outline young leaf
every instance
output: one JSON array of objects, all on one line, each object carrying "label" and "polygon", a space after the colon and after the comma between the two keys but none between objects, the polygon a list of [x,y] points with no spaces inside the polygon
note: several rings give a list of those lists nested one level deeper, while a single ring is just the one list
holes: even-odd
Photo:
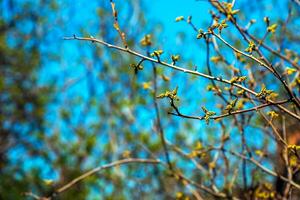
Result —
[{"label": "young leaf", "polygon": [[152,35],[148,34],[144,36],[140,42],[141,45],[144,46],[151,46],[152,45],[151,36]]},{"label": "young leaf", "polygon": [[273,24],[273,25],[267,27],[267,31],[273,33],[275,33],[276,27],[277,29],[277,24]]},{"label": "young leaf", "polygon": [[184,20],[184,17],[183,16],[179,16],[177,17],[176,17],[175,21],[178,22]]}]

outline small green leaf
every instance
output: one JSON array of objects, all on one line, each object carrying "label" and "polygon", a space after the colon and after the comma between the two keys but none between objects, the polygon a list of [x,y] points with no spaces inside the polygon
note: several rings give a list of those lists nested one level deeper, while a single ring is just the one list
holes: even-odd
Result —
[{"label": "small green leaf", "polygon": [[177,22],[185,20],[184,19],[184,17],[183,16],[180,16],[176,17],[175,21]]},{"label": "small green leaf", "polygon": [[294,73],[298,71],[296,69],[287,67],[285,70],[288,75],[292,75]]},{"label": "small green leaf", "polygon": [[275,111],[269,111],[267,114],[272,118],[270,119],[277,118],[279,116]]},{"label": "small green leaf", "polygon": [[235,107],[238,100],[237,98],[233,100],[229,102],[230,103],[226,106],[225,110],[228,110],[226,111],[231,112]]},{"label": "small green leaf", "polygon": [[172,55],[171,58],[174,63],[180,59],[180,56],[178,55]]},{"label": "small green leaf", "polygon": [[179,101],[179,98],[177,97],[178,87],[177,85],[176,88],[172,91],[168,91],[168,90],[163,93],[160,94],[156,97],[159,98],[166,98],[166,97],[170,99]]},{"label": "small green leaf", "polygon": [[160,56],[163,52],[163,50],[155,50],[154,52],[150,54],[151,57],[158,56]]},{"label": "small green leaf", "polygon": [[207,126],[209,123],[209,121],[212,115],[213,116],[217,114],[213,111],[210,111],[208,110],[203,106],[201,107],[205,114],[203,118],[205,119]]},{"label": "small green leaf", "polygon": [[144,46],[151,46],[152,42],[151,40],[151,36],[152,35],[148,34],[144,36],[140,42],[141,45]]},{"label": "small green leaf", "polygon": [[203,30],[201,29],[198,30],[197,39],[202,39],[200,38],[204,37],[204,35],[205,35]]},{"label": "small green leaf", "polygon": [[274,92],[271,90],[267,90],[265,86],[266,85],[262,85],[261,91],[256,95],[256,97],[263,98],[267,98],[268,100],[268,96],[269,96]]},{"label": "small green leaf", "polygon": [[240,77],[237,76],[233,77],[230,81],[230,83],[240,83],[246,80],[248,78],[246,76],[242,76]]},{"label": "small green leaf", "polygon": [[273,33],[275,33],[277,26],[277,24],[273,24],[273,25],[267,27],[267,31]]},{"label": "small green leaf", "polygon": [[247,52],[252,53],[256,48],[256,46],[254,42],[252,41],[250,41],[248,47],[244,50]]}]

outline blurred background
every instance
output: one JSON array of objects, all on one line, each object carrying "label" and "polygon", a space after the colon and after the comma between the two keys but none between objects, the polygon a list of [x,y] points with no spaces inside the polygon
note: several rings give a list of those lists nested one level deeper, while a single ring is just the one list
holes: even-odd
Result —
[{"label": "blurred background", "polygon": [[[161,141],[155,124],[156,116],[153,97],[154,83],[151,63],[143,63],[144,69],[136,73],[129,64],[139,62],[137,58],[90,42],[62,40],[66,36],[92,36],[117,45],[123,45],[114,27],[110,1],[58,0],[0,0],[0,186],[0,199],[32,199],[23,195],[27,191],[46,197],[59,187],[88,170],[126,157],[165,159]],[[206,47],[204,41],[196,40],[197,33],[186,23],[176,23],[175,18],[179,16],[192,16],[193,22],[198,28],[206,29],[211,23],[209,11],[213,9],[209,2],[189,0],[153,0],[115,0],[120,26],[125,33],[130,47],[146,55],[147,49],[139,44],[141,40],[146,34],[151,34],[152,38],[151,50],[164,49],[163,59],[168,60],[173,54],[179,54],[181,58],[177,65],[190,69],[197,67],[198,71],[207,73],[206,62]],[[167,168],[157,165],[132,164],[107,170],[86,179],[57,197],[57,199],[174,199],[178,191],[190,195],[186,188],[169,176]],[[162,126],[170,146],[175,145],[188,154],[199,144],[204,146],[220,144],[224,135],[230,135],[231,140],[225,147],[242,152],[240,132],[231,119],[224,119],[224,124],[211,121],[209,125],[202,121],[184,119],[166,114],[171,110],[168,100],[158,100]],[[221,101],[213,92],[206,91],[209,81],[157,66],[158,94],[179,86],[178,95],[180,100],[177,104],[181,111],[193,115],[203,115],[201,105],[217,112]],[[259,38],[263,37],[262,29],[264,16],[268,15],[275,22],[283,22],[293,7],[295,14],[290,18],[292,26],[286,28],[290,33],[282,48],[297,49],[299,44],[299,36],[294,32],[299,32],[299,8],[291,1],[248,1],[236,1],[235,7],[244,11],[239,14],[240,23],[246,26],[250,19],[258,20],[251,31]],[[245,120],[244,132],[249,149],[269,153],[270,157],[263,161],[265,165],[272,168],[271,161],[276,150],[276,144],[268,129],[259,117],[252,116],[246,119],[242,116],[237,120]],[[193,163],[181,156],[175,151],[171,151],[170,158],[191,179],[208,183],[210,179],[197,170]],[[249,164],[246,172],[249,178],[245,184],[251,185],[262,181],[275,181],[272,177],[265,175]],[[224,37],[237,46],[248,47],[239,37],[236,30],[229,29]],[[214,75],[230,79],[232,73],[231,69],[225,70],[216,64],[213,71]],[[240,160],[233,157],[229,160],[219,159],[218,165],[242,166]],[[216,173],[215,184],[223,190],[226,181],[223,173]],[[204,167],[215,155],[213,152],[203,158]],[[271,89],[278,89],[271,76],[267,81]],[[231,59],[233,54],[227,49],[223,53]],[[242,184],[242,176],[237,176],[237,183]]]}]

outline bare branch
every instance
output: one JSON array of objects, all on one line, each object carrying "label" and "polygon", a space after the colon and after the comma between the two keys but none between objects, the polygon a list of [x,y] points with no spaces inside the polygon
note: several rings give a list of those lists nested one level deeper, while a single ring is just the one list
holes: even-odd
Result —
[{"label": "bare branch", "polygon": [[135,163],[154,164],[159,164],[160,162],[159,160],[153,159],[149,159],[131,158],[127,158],[129,159],[125,159],[117,161],[104,165],[97,167],[87,172],[72,180],[63,186],[57,189],[54,194],[51,195],[53,196],[60,193],[61,193],[65,191],[74,185],[86,178],[95,174],[102,170],[118,166],[131,163]]}]

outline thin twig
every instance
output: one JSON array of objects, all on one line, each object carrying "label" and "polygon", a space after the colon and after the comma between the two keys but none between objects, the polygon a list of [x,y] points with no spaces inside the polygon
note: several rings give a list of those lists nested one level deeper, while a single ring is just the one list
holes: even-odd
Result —
[{"label": "thin twig", "polygon": [[258,167],[263,171],[275,177],[277,177],[288,183],[298,189],[300,189],[300,185],[291,180],[290,180],[287,178],[267,168],[263,165],[258,162],[258,161],[251,157],[251,158],[248,157],[244,155],[237,153],[233,151],[225,150],[226,151],[233,155],[234,155],[240,158],[245,159],[256,165]]},{"label": "thin twig", "polygon": [[130,158],[126,159],[120,160],[104,165],[100,166],[88,171],[85,173],[72,180],[63,186],[57,189],[52,196],[56,195],[65,191],[74,185],[86,178],[95,174],[102,170],[118,166],[131,163],[140,163],[155,164],[159,164],[160,162],[159,160],[155,159],[149,159],[133,158]]},{"label": "thin twig", "polygon": [[[245,113],[253,111],[256,111],[265,107],[271,106],[274,105],[284,104],[289,102],[289,100],[285,100],[283,101],[271,103],[267,103],[256,106],[252,108],[241,110],[234,111],[223,114],[217,116],[213,116],[209,118],[212,119],[214,119],[215,120],[223,118],[234,115],[238,114]],[[172,113],[170,112],[169,114],[186,118],[193,119],[202,120],[205,118],[201,116],[191,116],[185,115],[178,111],[178,112],[174,113]],[[178,108],[176,109],[178,110]]]},{"label": "thin twig", "polygon": [[[157,70],[155,64],[152,62],[151,62],[153,70],[154,82],[154,86],[153,101],[155,109],[156,119],[156,123],[161,140],[162,144],[166,159],[166,161],[169,167],[170,171],[173,171],[173,167],[171,161],[170,162],[170,157],[167,146],[166,142],[163,128],[161,122],[160,116],[159,109],[156,96],[157,96]],[[149,50],[147,53],[148,57],[150,55]]]},{"label": "thin twig", "polygon": [[[221,77],[215,77],[196,71],[183,68],[152,58],[149,57],[141,54],[128,48],[125,48],[108,43],[98,39],[92,38],[79,37],[73,36],[75,37],[64,37],[64,40],[78,40],[89,41],[101,44],[109,48],[116,49],[120,51],[122,51],[144,59],[173,69],[176,70],[186,73],[194,75],[221,82],[231,85],[244,90],[249,93],[253,95],[257,95],[258,94],[254,91],[241,85],[236,83],[232,83],[231,81],[224,79]],[[274,104],[274,102],[270,100],[265,100],[268,102],[273,104],[291,116],[299,120],[300,120],[300,116],[294,113],[282,106],[278,104]]]},{"label": "thin twig", "polygon": [[48,200],[48,198],[41,197],[31,192],[24,192],[23,195],[26,196],[34,198],[32,199],[41,200]]}]

